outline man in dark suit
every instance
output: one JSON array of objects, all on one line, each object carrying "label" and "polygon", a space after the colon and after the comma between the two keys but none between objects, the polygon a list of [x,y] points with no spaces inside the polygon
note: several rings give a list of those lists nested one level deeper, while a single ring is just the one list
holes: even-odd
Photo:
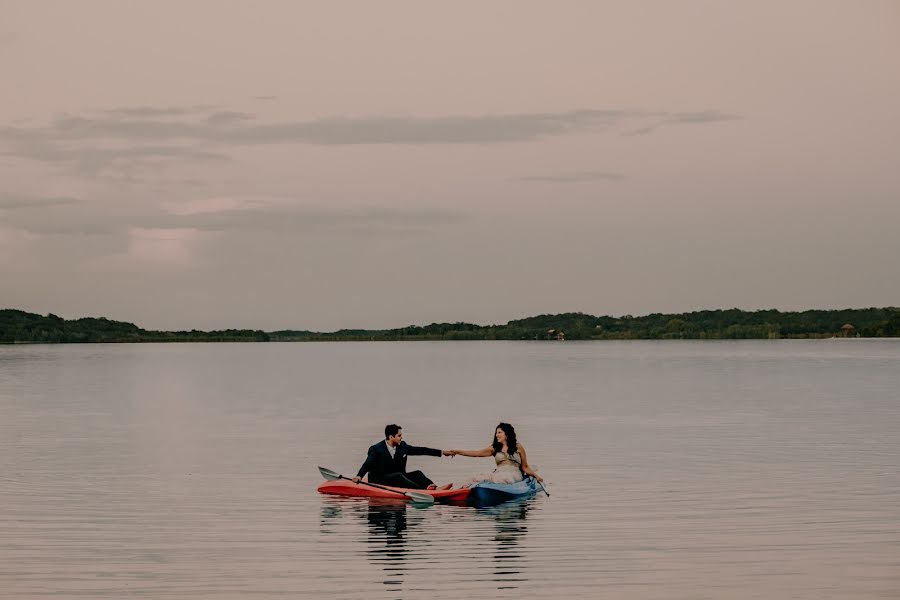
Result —
[{"label": "man in dark suit", "polygon": [[372,445],[368,450],[367,458],[352,481],[357,482],[368,472],[370,483],[386,485],[403,488],[422,489],[436,489],[435,484],[420,471],[406,472],[407,455],[415,455],[448,456],[451,452],[424,447],[411,446],[402,440],[402,428],[395,424],[385,426],[385,440]]}]

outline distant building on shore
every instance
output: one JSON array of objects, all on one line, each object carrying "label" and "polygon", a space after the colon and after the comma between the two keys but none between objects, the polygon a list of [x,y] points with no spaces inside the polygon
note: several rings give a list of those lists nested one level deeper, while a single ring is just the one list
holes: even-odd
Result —
[{"label": "distant building on shore", "polygon": [[848,323],[841,326],[840,337],[855,337],[858,335],[855,326]]},{"label": "distant building on shore", "polygon": [[565,341],[565,335],[563,331],[554,329],[547,329],[546,339],[550,340]]}]

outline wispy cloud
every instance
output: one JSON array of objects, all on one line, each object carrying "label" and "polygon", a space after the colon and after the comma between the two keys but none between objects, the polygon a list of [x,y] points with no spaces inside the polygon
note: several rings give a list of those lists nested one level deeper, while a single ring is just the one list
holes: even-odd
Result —
[{"label": "wispy cloud", "polygon": [[686,124],[701,124],[723,122],[742,119],[742,116],[711,110],[704,111],[672,113],[666,115],[656,122],[651,123],[626,132],[626,135],[644,135],[652,132],[661,127],[669,125]]},{"label": "wispy cloud", "polygon": [[0,127],[0,153],[47,163],[66,163],[82,174],[95,175],[124,170],[149,163],[228,160],[228,149],[237,146],[278,144],[345,145],[433,145],[521,143],[568,135],[616,131],[629,135],[646,134],[664,125],[713,123],[732,120],[740,117],[713,110],[673,113],[620,109],[588,109],[557,112],[436,116],[338,116],[304,121],[258,122],[252,114],[221,109],[207,104],[185,107],[121,107],[84,115],[61,115],[45,126],[22,124]]},{"label": "wispy cloud", "polygon": [[326,145],[357,144],[388,144],[411,145],[440,144],[480,144],[534,141],[546,137],[568,135],[594,130],[609,129],[623,119],[636,116],[635,112],[620,110],[577,110],[557,113],[526,113],[520,114],[428,117],[399,116],[335,117],[302,122],[286,123],[272,125],[262,124],[226,132],[213,132],[214,139],[243,143],[276,143],[293,142]]},{"label": "wispy cloud", "polygon": [[253,115],[232,111],[217,111],[189,120],[151,118],[155,116],[187,115],[195,109],[157,109],[139,107],[134,109],[115,109],[96,116],[62,115],[43,128],[9,127],[0,128],[0,139],[49,143],[119,139],[148,142],[171,141],[230,144],[260,144],[301,143],[326,145],[347,144],[440,144],[530,141],[549,136],[564,135],[612,127],[624,119],[640,117],[646,113],[621,110],[581,110],[556,113],[427,117],[404,116],[333,117],[314,120],[273,123],[253,123]]},{"label": "wispy cloud", "polygon": [[624,175],[618,173],[606,172],[592,172],[578,172],[566,174],[550,175],[538,175],[513,178],[512,181],[526,181],[552,183],[569,183],[595,181],[620,181],[625,179]]},{"label": "wispy cloud", "polygon": [[213,111],[190,120],[151,118],[158,116],[181,116],[201,112],[195,106],[186,109],[139,107],[131,109],[114,109],[99,116],[61,116],[44,128],[0,127],[0,139],[21,143],[26,141],[50,143],[112,139],[153,142],[181,140],[197,143],[250,144],[300,143],[329,145],[348,144],[436,144],[525,142],[548,137],[607,130],[622,126],[638,127],[643,121],[645,127],[654,128],[666,123],[706,123],[731,120],[739,117],[715,111],[688,113],[667,113],[627,110],[577,110],[553,113],[528,113],[514,114],[424,117],[418,116],[385,116],[331,117],[313,120],[257,124],[251,114],[232,111]]},{"label": "wispy cloud", "polygon": [[160,221],[171,226],[176,225],[210,231],[260,231],[293,233],[321,231],[351,233],[409,233],[457,224],[469,218],[467,214],[459,211],[440,209],[415,209],[371,206],[363,207],[333,208],[312,204],[303,199],[293,198],[251,197],[216,197],[179,204],[165,204],[164,208],[170,216]]},{"label": "wispy cloud", "polygon": [[0,193],[0,210],[7,210],[36,209],[74,204],[78,202],[76,198],[62,197],[43,197],[26,194]]},{"label": "wispy cloud", "polygon": [[252,115],[245,113],[234,111],[220,111],[209,115],[206,119],[206,123],[212,126],[227,126],[245,122],[252,120]]},{"label": "wispy cloud", "polygon": [[174,164],[227,161],[231,158],[226,154],[206,148],[187,145],[161,144],[123,145],[124,136],[118,138],[118,144],[100,140],[90,140],[80,143],[65,139],[59,136],[23,135],[19,132],[11,133],[0,127],[0,142],[6,141],[6,149],[0,149],[0,154],[37,161],[42,163],[66,165],[79,174],[94,176],[108,175],[116,177],[126,174],[134,177],[134,171],[149,166],[161,167]]},{"label": "wispy cloud", "polygon": [[174,116],[181,116],[208,112],[216,109],[216,105],[196,105],[184,107],[153,107],[149,106],[123,107],[101,110],[103,114],[115,117],[138,118],[148,118]]},{"label": "wispy cloud", "polygon": [[[166,202],[115,208],[108,202],[88,202],[75,199],[16,195],[0,196],[0,224],[17,231],[40,236],[130,235],[133,230],[171,231],[186,229],[194,231],[227,233],[262,232],[285,234],[308,233],[334,233],[350,235],[392,235],[421,233],[462,223],[470,218],[467,212],[437,208],[400,208],[384,206],[330,207],[299,197],[244,196],[199,198],[183,202]],[[39,207],[44,210],[27,210]]]}]

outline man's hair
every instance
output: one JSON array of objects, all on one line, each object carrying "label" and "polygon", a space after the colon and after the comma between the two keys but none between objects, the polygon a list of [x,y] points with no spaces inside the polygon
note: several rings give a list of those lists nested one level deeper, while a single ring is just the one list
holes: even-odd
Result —
[{"label": "man's hair", "polygon": [[385,427],[385,437],[386,439],[397,434],[402,427],[396,424],[390,424]]}]

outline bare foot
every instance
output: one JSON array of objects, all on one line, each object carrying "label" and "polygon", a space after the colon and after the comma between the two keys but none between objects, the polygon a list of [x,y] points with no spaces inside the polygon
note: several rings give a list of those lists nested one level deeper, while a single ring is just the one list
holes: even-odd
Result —
[{"label": "bare foot", "polygon": [[447,483],[449,484],[446,484],[437,488],[437,489],[442,490],[447,490],[451,489],[453,485],[452,483]]},{"label": "bare foot", "polygon": [[431,484],[425,489],[429,490],[433,490],[437,489],[437,486],[435,484]]}]

